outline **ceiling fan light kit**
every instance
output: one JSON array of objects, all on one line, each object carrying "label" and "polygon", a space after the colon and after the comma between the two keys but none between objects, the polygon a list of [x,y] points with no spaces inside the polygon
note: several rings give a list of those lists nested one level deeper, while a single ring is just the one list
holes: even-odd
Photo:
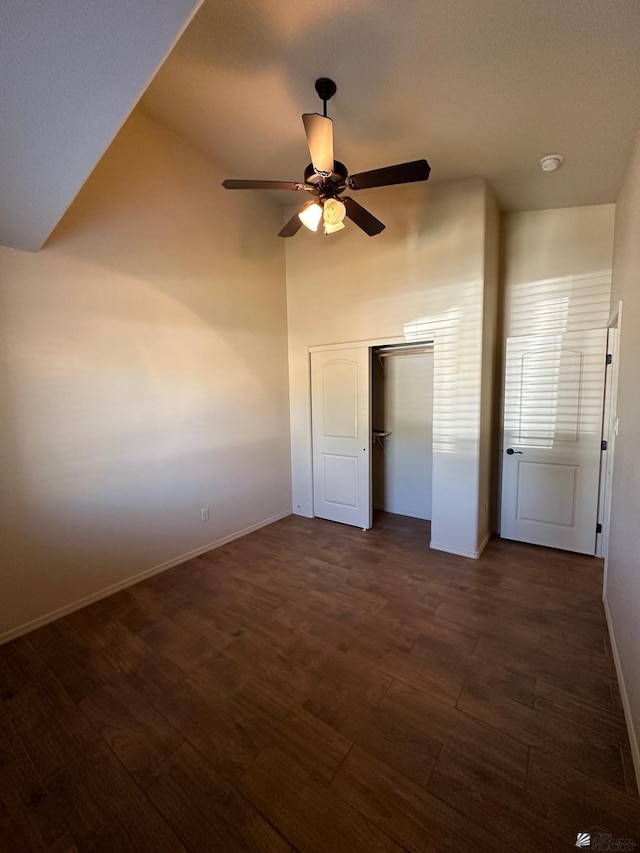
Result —
[{"label": "ceiling fan light kit", "polygon": [[428,180],[431,169],[426,159],[418,160],[351,175],[342,163],[334,159],[333,140],[333,122],[327,115],[327,102],[337,91],[336,83],[327,78],[319,78],[315,84],[316,92],[323,102],[323,116],[317,113],[303,114],[302,118],[312,162],[305,169],[303,182],[228,179],[222,182],[225,189],[274,189],[309,192],[315,198],[305,203],[284,226],[278,234],[282,237],[294,236],[303,223],[310,231],[317,231],[320,221],[323,221],[325,236],[345,228],[343,220],[347,217],[371,237],[382,232],[386,226],[350,197],[341,195],[347,189],[354,191],[376,187]]},{"label": "ceiling fan light kit", "polygon": [[317,231],[318,226],[323,214],[322,207],[316,202],[312,201],[306,203],[301,210],[297,214],[301,222],[311,231]]}]

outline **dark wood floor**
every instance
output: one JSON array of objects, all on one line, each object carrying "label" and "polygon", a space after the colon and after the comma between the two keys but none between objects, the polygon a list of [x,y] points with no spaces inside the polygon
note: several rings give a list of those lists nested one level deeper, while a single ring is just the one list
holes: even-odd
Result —
[{"label": "dark wood floor", "polygon": [[477,562],[428,550],[428,524],[384,515],[369,533],[317,520],[289,518],[66,617],[0,648],[0,850],[109,851],[363,851],[568,851],[575,848],[576,833],[597,826],[640,843],[640,812],[627,736],[601,602],[601,561],[495,540]]}]

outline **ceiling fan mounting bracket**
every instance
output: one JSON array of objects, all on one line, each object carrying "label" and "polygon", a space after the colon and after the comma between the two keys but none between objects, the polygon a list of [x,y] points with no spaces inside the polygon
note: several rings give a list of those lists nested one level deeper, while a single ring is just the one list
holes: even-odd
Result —
[{"label": "ceiling fan mounting bracket", "polygon": [[319,78],[315,83],[316,92],[323,101],[328,101],[335,95],[337,88],[335,82],[328,78]]},{"label": "ceiling fan mounting bracket", "polygon": [[323,110],[325,118],[327,113],[327,101],[331,99],[338,89],[334,81],[328,78],[318,78],[315,83],[315,89],[318,95],[323,102],[324,108]]}]

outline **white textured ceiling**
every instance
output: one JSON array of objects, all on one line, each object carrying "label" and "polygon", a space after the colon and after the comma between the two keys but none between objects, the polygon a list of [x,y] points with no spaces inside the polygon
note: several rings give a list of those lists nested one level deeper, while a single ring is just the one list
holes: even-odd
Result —
[{"label": "white textured ceiling", "polygon": [[[354,172],[427,156],[437,181],[476,176],[486,176],[506,211],[607,203],[616,199],[640,114],[640,2],[636,0],[341,0],[206,0],[142,99],[142,106],[148,113],[223,163],[230,177],[300,180],[308,159],[300,113],[322,110],[313,85],[318,76],[334,78],[339,88],[328,109],[335,125],[335,156]],[[566,161],[557,173],[544,174],[537,163],[544,154],[562,152]],[[276,193],[273,198],[291,200],[285,193]]]},{"label": "white textured ceiling", "polygon": [[110,143],[202,0],[2,0],[0,7],[0,244],[35,251],[43,244]]}]

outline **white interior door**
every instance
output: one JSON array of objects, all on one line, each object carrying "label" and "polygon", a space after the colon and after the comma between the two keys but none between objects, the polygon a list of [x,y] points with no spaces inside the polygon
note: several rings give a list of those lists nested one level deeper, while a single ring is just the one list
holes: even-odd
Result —
[{"label": "white interior door", "polygon": [[368,529],[371,525],[371,484],[370,461],[371,430],[370,415],[370,354],[367,346],[348,349],[314,352],[311,357],[314,512],[315,516]]},{"label": "white interior door", "polygon": [[606,329],[599,329],[551,335],[520,336],[508,339],[506,352],[501,525],[501,537],[588,554],[595,553],[605,364],[606,360]]}]

